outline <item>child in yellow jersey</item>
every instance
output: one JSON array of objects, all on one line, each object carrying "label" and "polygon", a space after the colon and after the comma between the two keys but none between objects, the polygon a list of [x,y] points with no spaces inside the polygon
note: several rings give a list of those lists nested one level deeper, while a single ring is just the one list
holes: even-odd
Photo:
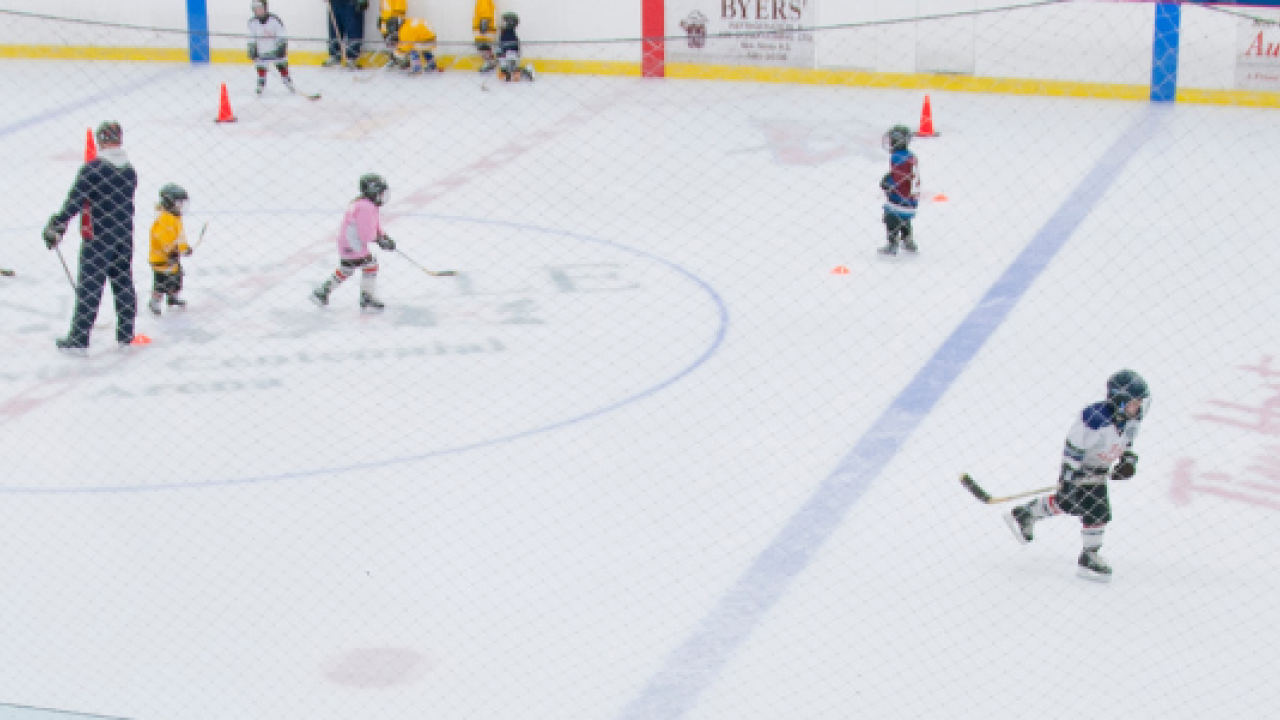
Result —
[{"label": "child in yellow jersey", "polygon": [[482,58],[482,65],[478,71],[482,73],[492,72],[497,64],[493,47],[497,40],[496,11],[493,0],[477,0],[474,13],[473,26],[476,47]]},{"label": "child in yellow jersey", "polygon": [[149,261],[153,271],[154,281],[152,294],[148,307],[153,314],[159,316],[161,312],[161,299],[167,297],[167,304],[172,307],[186,307],[186,302],[181,297],[183,272],[179,258],[192,255],[192,249],[187,243],[183,225],[182,216],[188,202],[188,193],[180,186],[169,182],[160,189],[160,202],[157,208],[160,212],[151,229]]}]

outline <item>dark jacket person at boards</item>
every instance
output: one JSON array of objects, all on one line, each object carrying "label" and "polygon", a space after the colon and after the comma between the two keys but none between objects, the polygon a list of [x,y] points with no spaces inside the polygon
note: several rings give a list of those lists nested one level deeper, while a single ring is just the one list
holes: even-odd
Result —
[{"label": "dark jacket person at boards", "polygon": [[125,348],[133,341],[137,302],[132,276],[134,198],[137,185],[137,174],[124,152],[122,128],[117,122],[107,121],[98,126],[95,135],[99,148],[98,156],[81,167],[61,209],[50,218],[43,232],[44,241],[51,250],[57,248],[72,217],[79,214],[83,241],[80,250],[75,306],[68,336],[55,341],[59,349],[72,354],[87,355],[91,331],[97,316],[104,286],[109,281],[114,297],[117,320],[116,341]]}]

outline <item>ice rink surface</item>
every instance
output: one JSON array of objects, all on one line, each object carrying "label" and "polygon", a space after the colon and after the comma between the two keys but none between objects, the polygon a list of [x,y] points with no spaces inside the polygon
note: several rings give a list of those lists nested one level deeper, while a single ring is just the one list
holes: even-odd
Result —
[{"label": "ice rink surface", "polygon": [[[255,99],[250,68],[3,61],[5,206],[0,216],[0,314],[0,719],[104,716],[148,720],[384,718],[670,720],[893,718],[1262,717],[1280,702],[1275,672],[1280,443],[1275,284],[1275,111],[933,92],[938,138],[916,139],[924,190],[917,258],[879,259],[881,134],[894,123],[917,124],[922,96],[914,91],[543,75],[533,84],[504,85],[467,71],[415,79],[296,68],[298,86],[323,100],[287,97],[276,79]],[[113,348],[111,301],[105,298],[89,359],[61,357],[52,346],[69,322],[72,288],[39,230],[61,203],[82,158],[85,128],[115,118],[139,175],[135,275],[142,299],[151,287],[145,245],[159,186],[177,181],[192,195],[187,234],[208,233],[186,265],[188,310],[138,318],[151,344],[124,355]],[[1111,488],[1115,516],[1103,551],[1117,570],[1109,586],[1075,578],[1080,523],[1069,517],[1044,521],[1028,547],[955,481],[966,470],[996,496],[1054,484],[1066,428],[1121,367],[1141,371],[1155,392],[1135,480]],[[380,253],[383,315],[361,315],[351,280],[322,311],[307,296],[336,264],[333,234],[363,172],[381,172],[392,186],[383,225],[410,259],[460,276],[430,277],[394,253]],[[238,123],[214,124],[221,82],[227,83]],[[72,232],[61,248],[73,269],[79,242]]]}]

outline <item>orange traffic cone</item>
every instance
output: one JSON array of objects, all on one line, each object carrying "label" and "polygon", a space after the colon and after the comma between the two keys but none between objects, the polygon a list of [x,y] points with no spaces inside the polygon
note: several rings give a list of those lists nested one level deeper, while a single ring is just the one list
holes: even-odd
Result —
[{"label": "orange traffic cone", "polygon": [[86,145],[84,159],[86,163],[94,160],[97,156],[97,151],[92,128],[86,131]]},{"label": "orange traffic cone", "polygon": [[934,125],[930,99],[926,93],[924,100],[919,130],[916,134],[917,137],[935,137],[939,134],[934,130]]},{"label": "orange traffic cone", "polygon": [[850,270],[845,266],[841,265],[834,268],[831,272],[831,274],[842,275],[846,275],[850,274]]},{"label": "orange traffic cone", "polygon": [[221,83],[221,89],[219,111],[216,122],[221,123],[232,122],[236,122],[237,118],[233,114],[229,101],[228,93],[225,83]]}]

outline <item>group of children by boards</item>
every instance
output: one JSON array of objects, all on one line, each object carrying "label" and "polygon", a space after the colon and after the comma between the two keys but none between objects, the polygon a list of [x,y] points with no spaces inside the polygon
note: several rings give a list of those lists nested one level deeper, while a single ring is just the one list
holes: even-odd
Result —
[{"label": "group of children by boards", "polygon": [[[425,20],[408,16],[407,0],[382,0],[378,26],[385,46],[370,55],[367,65],[402,69],[412,76],[443,70],[435,56],[438,35]],[[497,72],[504,81],[535,80],[534,64],[522,62],[520,41],[517,31],[520,20],[515,12],[502,12],[500,26],[497,22],[494,0],[477,0],[473,21],[474,43],[481,60],[479,71],[483,73]],[[268,8],[268,0],[251,0],[253,16],[248,21],[248,56],[255,66],[257,74],[257,95],[264,93],[270,66],[276,68],[285,87],[291,92],[297,92],[289,72],[287,39],[284,22]]]}]

